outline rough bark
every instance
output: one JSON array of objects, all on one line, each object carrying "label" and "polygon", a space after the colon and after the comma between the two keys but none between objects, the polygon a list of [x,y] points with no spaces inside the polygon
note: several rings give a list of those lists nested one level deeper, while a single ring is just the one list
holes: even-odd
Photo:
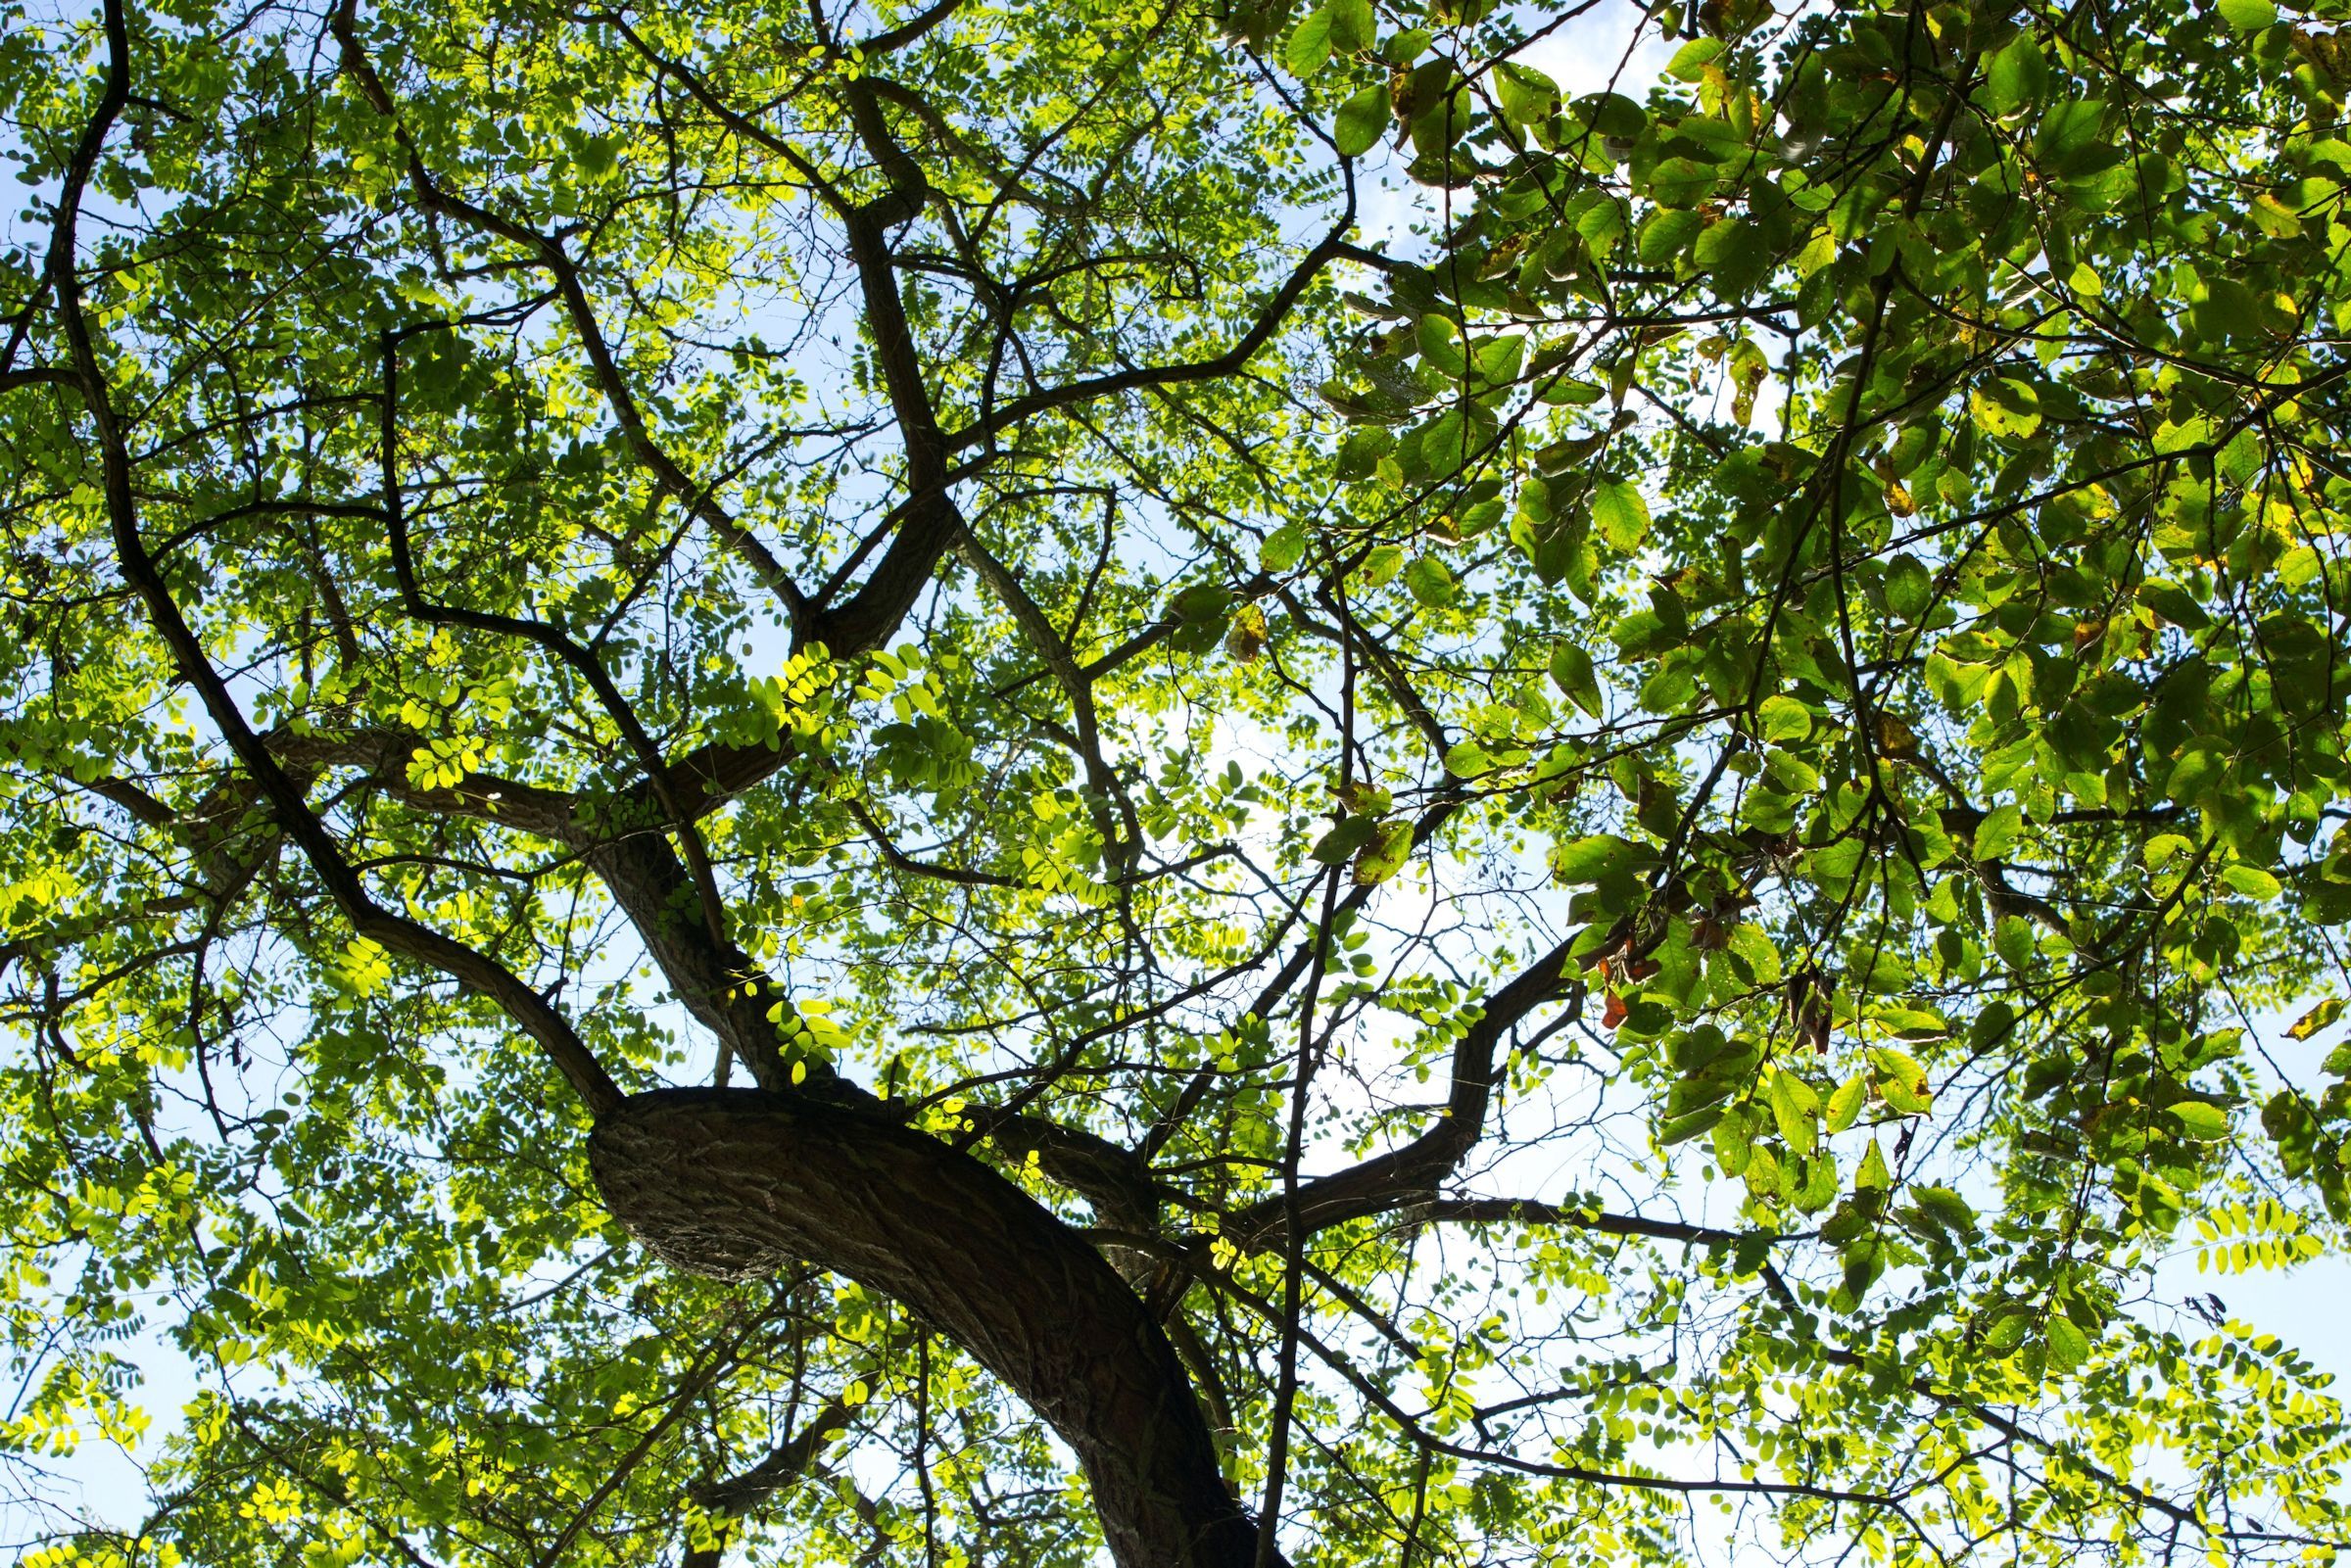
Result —
[{"label": "rough bark", "polygon": [[768,1014],[784,994],[736,947],[721,948],[696,915],[687,870],[666,838],[653,831],[609,836],[587,850],[584,858],[608,887],[684,1007],[722,1041],[763,1088],[789,1086],[791,1065],[780,1048],[777,1026]]},{"label": "rough bark", "polygon": [[896,1298],[1001,1379],[1071,1446],[1084,1468],[1107,1543],[1120,1568],[1243,1568],[1254,1560],[1256,1527],[1223,1485],[1209,1430],[1176,1352],[1136,1296],[1092,1248],[1016,1186],[982,1163],[872,1112],[801,1096],[744,1090],[672,1090],[635,1096],[600,1117],[591,1141],[591,1164],[606,1205],[631,1232],[672,1267],[715,1277],[760,1277],[804,1259]]}]

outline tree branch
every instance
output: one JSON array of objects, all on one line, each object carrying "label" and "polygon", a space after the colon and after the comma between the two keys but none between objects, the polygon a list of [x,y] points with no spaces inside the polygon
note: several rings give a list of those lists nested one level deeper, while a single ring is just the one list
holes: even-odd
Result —
[{"label": "tree branch", "polygon": [[99,103],[71,165],[60,197],[47,265],[80,391],[97,432],[110,531],[122,576],[139,596],[180,674],[194,688],[214,724],[359,935],[471,985],[496,1001],[537,1043],[593,1112],[601,1113],[620,1103],[620,1090],[568,1022],[524,981],[491,957],[376,904],[278,761],[252,729],[166,586],[140,537],[127,448],[108,395],[106,379],[82,307],[75,261],[75,234],[81,197],[111,126],[128,92],[129,47],[121,0],[104,0],[109,68]]}]

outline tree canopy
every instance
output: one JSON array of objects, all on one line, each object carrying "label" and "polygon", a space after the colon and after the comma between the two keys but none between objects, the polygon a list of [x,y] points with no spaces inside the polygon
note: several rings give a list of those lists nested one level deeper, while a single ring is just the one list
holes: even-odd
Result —
[{"label": "tree canopy", "polygon": [[[807,0],[0,3],[0,140],[26,192],[0,244],[0,1293],[15,1379],[0,1442],[28,1563],[483,1565],[1672,1563],[1726,1550],[1843,1563],[2326,1562],[2351,1538],[2342,1408],[2322,1370],[2224,1300],[2230,1272],[2294,1266],[2347,1241],[2348,603],[2351,4],[1664,0],[1651,12],[1484,0]],[[162,1415],[145,1504],[77,1519],[53,1473]],[[199,1392],[184,1410],[145,1411],[140,1345],[182,1357]]]}]

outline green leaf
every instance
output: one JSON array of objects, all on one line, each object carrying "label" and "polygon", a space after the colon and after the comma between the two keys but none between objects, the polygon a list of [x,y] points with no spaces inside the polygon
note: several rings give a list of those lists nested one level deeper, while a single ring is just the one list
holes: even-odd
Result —
[{"label": "green leaf", "polygon": [[1381,827],[1376,818],[1362,815],[1344,817],[1319,837],[1309,852],[1312,859],[1325,866],[1334,866],[1345,862],[1373,841]]},{"label": "green leaf", "polygon": [[1310,77],[1319,72],[1329,59],[1332,51],[1332,13],[1327,5],[1309,13],[1292,33],[1283,52],[1284,63],[1292,73],[1301,78]]},{"label": "green leaf", "polygon": [[1450,379],[1460,379],[1467,373],[1468,361],[1462,342],[1461,329],[1453,318],[1442,313],[1432,312],[1422,316],[1416,324],[1415,340],[1423,356],[1431,366]]},{"label": "green leaf", "polygon": [[2032,1327],[2031,1311],[2019,1304],[2012,1304],[1993,1316],[1984,1334],[1983,1343],[1986,1349],[1996,1354],[2005,1355],[2023,1344]]},{"label": "green leaf", "polygon": [[1896,1038],[1912,1041],[1943,1039],[1950,1033],[1949,1025],[1941,1016],[1930,1010],[1916,1008],[1894,1007],[1881,1010],[1874,1015],[1875,1022]]},{"label": "green leaf", "polygon": [[1870,1286],[1886,1266],[1885,1248],[1875,1235],[1865,1234],[1855,1238],[1843,1249],[1841,1258],[1844,1294],[1849,1308],[1858,1307]]},{"label": "green leaf", "polygon": [[1867,1100],[1868,1081],[1858,1073],[1847,1079],[1828,1099],[1824,1125],[1825,1130],[1832,1135],[1846,1131],[1853,1125]]},{"label": "green leaf", "polygon": [[2257,433],[2249,428],[2237,432],[2226,445],[2215,460],[2215,469],[2231,483],[2241,485],[2249,484],[2257,477],[2268,457],[2268,448]]},{"label": "green leaf", "polygon": [[1701,37],[1686,41],[1676,52],[1665,69],[1668,75],[1685,82],[1696,82],[1703,76],[1705,67],[1717,59],[1726,47],[1718,38]]},{"label": "green leaf", "polygon": [[1803,739],[1811,734],[1814,720],[1811,709],[1804,703],[1784,695],[1773,695],[1765,699],[1757,708],[1758,729],[1763,739],[1772,743]]},{"label": "green leaf", "polygon": [[2046,162],[2056,162],[2097,144],[2106,105],[2092,98],[2052,103],[2045,112],[2034,139],[2033,153],[2037,159]]},{"label": "green leaf", "polygon": [[1260,569],[1272,573],[1286,572],[1297,565],[1304,555],[1308,542],[1306,532],[1295,524],[1288,524],[1269,535],[1259,550]]},{"label": "green leaf", "polygon": [[1376,36],[1376,21],[1371,0],[1325,0],[1325,8],[1329,14],[1329,39],[1332,52],[1351,56],[1371,46]]},{"label": "green leaf", "polygon": [[1382,45],[1380,55],[1385,62],[1393,66],[1410,65],[1428,49],[1433,36],[1427,29],[1414,28],[1396,32]]},{"label": "green leaf", "polygon": [[2025,918],[2014,915],[2003,915],[1996,922],[1993,943],[1996,952],[2011,970],[2022,973],[2031,968],[2037,945],[2034,928]]},{"label": "green leaf", "polygon": [[1422,555],[1414,559],[1406,568],[1403,575],[1408,589],[1416,601],[1427,608],[1444,608],[1452,605],[1459,594],[1459,585],[1443,561],[1432,555]]},{"label": "green leaf", "polygon": [[1991,435],[2022,438],[2031,436],[2039,429],[2041,419],[2038,391],[2028,382],[2014,377],[1997,377],[1983,383],[1971,398],[1971,408],[1978,426]]},{"label": "green leaf", "polygon": [[1585,651],[1572,643],[1560,642],[1554,645],[1550,658],[1550,672],[1556,684],[1587,716],[1596,719],[1604,718],[1603,701],[1593,661]]},{"label": "green leaf", "polygon": [[1575,99],[1573,110],[1601,136],[1629,140],[1639,137],[1648,124],[1648,116],[1639,103],[1621,93],[1605,92]]},{"label": "green leaf", "polygon": [[1955,1235],[1965,1236],[1977,1230],[1977,1217],[1973,1209],[1959,1193],[1949,1187],[1928,1184],[1911,1188],[1911,1194],[1923,1212],[1943,1229]]},{"label": "green leaf", "polygon": [[[1576,219],[1572,236],[1582,238],[1593,256],[1607,256],[1629,229],[1625,205],[1611,198],[1596,202]],[[1563,233],[1554,238],[1566,239],[1567,235]],[[1572,247],[1566,247],[1567,253],[1572,256]]]},{"label": "green leaf", "polygon": [[1591,501],[1593,520],[1602,537],[1617,551],[1628,553],[1638,547],[1650,528],[1651,519],[1646,500],[1637,486],[1629,482],[1610,480],[1595,485]]},{"label": "green leaf", "polygon": [[2048,67],[2035,36],[2027,30],[1985,61],[1983,93],[1986,105],[1995,116],[2007,116],[2037,100],[2045,89]]},{"label": "green leaf", "polygon": [[1552,872],[1559,881],[1571,885],[1593,883],[1655,861],[1655,849],[1612,834],[1591,834],[1559,844],[1552,853]]},{"label": "green leaf", "polygon": [[1873,1047],[1868,1054],[1874,1070],[1876,1086],[1880,1095],[1895,1111],[1905,1116],[1931,1114],[1933,1099],[1929,1078],[1925,1070],[1915,1060],[1900,1052],[1885,1047]]},{"label": "green leaf", "polygon": [[2228,1113],[2220,1107],[2200,1100],[2187,1099],[2175,1102],[2163,1108],[2167,1114],[2180,1122],[2185,1137],[2192,1141],[2209,1143],[2224,1141],[2229,1137],[2232,1125]]},{"label": "green leaf", "polygon": [[1478,345],[1472,363],[1478,378],[1489,385],[1508,384],[1517,376],[1523,357],[1526,339],[1525,334],[1509,334],[1488,339]]},{"label": "green leaf", "polygon": [[1674,209],[1692,209],[1698,207],[1715,188],[1717,180],[1714,168],[1708,165],[1687,157],[1663,160],[1651,170],[1648,182],[1649,194],[1660,207]]},{"label": "green leaf", "polygon": [[1791,1200],[1798,1211],[1806,1213],[1816,1213],[1828,1208],[1837,1199],[1839,1176],[1837,1163],[1833,1154],[1824,1149],[1817,1149],[1799,1159],[1797,1190]]},{"label": "green leaf", "polygon": [[1183,589],[1173,597],[1170,604],[1170,614],[1176,620],[1188,622],[1215,620],[1221,618],[1232,603],[1232,594],[1221,583],[1200,583]]},{"label": "green leaf", "polygon": [[1337,111],[1333,137],[1338,150],[1345,157],[1359,157],[1376,145],[1391,122],[1388,88],[1383,84],[1373,84],[1347,98]]},{"label": "green leaf", "polygon": [[1666,1121],[1660,1125],[1657,1136],[1659,1147],[1669,1147],[1699,1136],[1716,1127],[1724,1116],[1724,1109],[1719,1106],[1711,1106]]},{"label": "green leaf", "polygon": [[1972,854],[1979,861],[1996,861],[2006,856],[2020,839],[2023,824],[2023,813],[2018,805],[2009,802],[1986,814],[1975,830],[1972,840]]},{"label": "green leaf", "polygon": [[2044,1337],[2047,1348],[2048,1362],[2052,1369],[2062,1372],[2075,1370],[2087,1361],[2091,1348],[2087,1336],[2068,1318],[2058,1313],[2051,1313],[2044,1324]]},{"label": "green leaf", "polygon": [[1505,118],[1518,125],[1530,125],[1546,119],[1559,112],[1560,100],[1557,83],[1543,71],[1516,62],[1504,62],[1496,68],[1493,78],[1499,105]]},{"label": "green leaf", "polygon": [[1214,647],[1224,636],[1233,600],[1231,593],[1221,583],[1204,583],[1190,586],[1178,592],[1170,601],[1166,616],[1176,627],[1172,641],[1179,650],[1190,653],[1203,653]]},{"label": "green leaf", "polygon": [[[2248,214],[2264,233],[2275,239],[2290,239],[2299,237],[2304,229],[2300,215],[2272,193],[2264,192],[2255,198],[2248,208]],[[2252,432],[2240,432],[2240,438],[2252,438]],[[2232,472],[2230,476],[2242,482],[2241,474]]]},{"label": "green leaf", "polygon": [[1658,265],[1673,261],[1693,244],[1704,226],[1704,220],[1697,212],[1667,209],[1656,212],[1642,224],[1636,244],[1637,258],[1646,264]]},{"label": "green leaf", "polygon": [[1464,738],[1448,747],[1444,761],[1448,772],[1460,778],[1475,778],[1486,774],[1496,766],[1494,760],[1474,738]]},{"label": "green leaf", "polygon": [[2233,891],[2256,900],[2267,901],[2279,897],[2283,886],[2274,875],[2257,867],[2240,863],[2233,863],[2222,867],[2219,874],[2222,881]]},{"label": "green leaf", "polygon": [[2190,632],[2205,630],[2213,623],[2200,605],[2181,585],[2161,580],[2150,580],[2141,584],[2137,591],[2138,601],[2167,621]]},{"label": "green leaf", "polygon": [[1414,830],[1410,822],[1398,821],[1383,825],[1358,851],[1353,870],[1353,882],[1359,886],[1375,886],[1391,879],[1407,862],[1415,843]]},{"label": "green leaf", "polygon": [[1814,1127],[1821,1102],[1816,1092],[1794,1073],[1777,1071],[1771,1074],[1766,1084],[1767,1100],[1782,1139],[1793,1149],[1808,1151],[1813,1143]]},{"label": "green leaf", "polygon": [[1450,478],[1474,455],[1479,434],[1478,428],[1468,420],[1460,405],[1451,407],[1424,426],[1419,434],[1418,452],[1421,473],[1441,478]]},{"label": "green leaf", "polygon": [[1909,554],[1899,554],[1887,564],[1885,586],[1889,609],[1902,620],[1915,623],[1923,620],[1933,600],[1933,578],[1924,565]]},{"label": "green leaf", "polygon": [[2238,32],[2253,32],[2262,30],[2278,24],[2279,15],[2273,0],[2217,0],[2216,9],[2230,27]]},{"label": "green leaf", "polygon": [[1743,1108],[1734,1106],[1724,1109],[1714,1128],[1713,1147],[1716,1163],[1724,1175],[1734,1178],[1740,1177],[1748,1167],[1753,1149],[1754,1124]]},{"label": "green leaf", "polygon": [[[2188,452],[2205,445],[2212,439],[2212,426],[2208,419],[2198,416],[2179,422],[2166,421],[2158,426],[2152,445],[2155,451],[2165,455]],[[2232,280],[2221,279],[2223,287],[2234,287]],[[2244,309],[2249,312],[2250,305]]]},{"label": "green leaf", "polygon": [[[2217,345],[2259,344],[2264,332],[2262,300],[2243,282],[2213,267],[2199,275],[2204,298],[2191,312],[2198,335]],[[2210,422],[2198,419],[2185,422],[2175,432],[2160,433],[2157,448],[2180,451],[2210,439]]]},{"label": "green leaf", "polygon": [[1782,976],[1782,960],[1769,935],[1760,925],[1750,922],[1735,926],[1726,936],[1726,947],[1744,966],[1752,981],[1761,985],[1776,984]]},{"label": "green leaf", "polygon": [[2288,1029],[2289,1036],[2297,1040],[2307,1040],[2334,1024],[2343,1015],[2346,1009],[2346,1002],[2340,997],[2330,997],[2322,1001],[2300,1017]]},{"label": "green leaf", "polygon": [[[1725,217],[1703,230],[1693,249],[1693,261],[1712,276],[1714,287],[1727,297],[1737,297],[1757,282],[1769,266],[1770,260],[1762,227],[1753,221]],[[1758,377],[1763,367],[1756,365]]]}]

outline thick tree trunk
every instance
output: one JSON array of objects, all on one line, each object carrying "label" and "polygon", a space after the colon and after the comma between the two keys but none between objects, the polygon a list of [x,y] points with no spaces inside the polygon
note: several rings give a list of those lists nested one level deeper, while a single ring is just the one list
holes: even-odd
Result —
[{"label": "thick tree trunk", "polygon": [[1093,1249],[1020,1189],[982,1163],[876,1114],[808,1097],[753,1091],[683,1090],[637,1095],[600,1118],[591,1141],[591,1163],[603,1199],[629,1231],[673,1267],[719,1278],[768,1275],[796,1260],[817,1264],[898,1299],[1006,1383],[1071,1446],[1082,1463],[1110,1550],[1122,1568],[1246,1568],[1255,1558],[1255,1526],[1224,1486],[1207,1425],[1173,1347],[1137,1298]]}]

